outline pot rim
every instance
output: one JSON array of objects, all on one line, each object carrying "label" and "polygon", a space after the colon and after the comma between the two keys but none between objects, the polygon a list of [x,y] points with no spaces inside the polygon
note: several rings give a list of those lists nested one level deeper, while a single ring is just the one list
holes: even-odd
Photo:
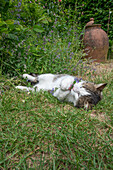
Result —
[{"label": "pot rim", "polygon": [[97,27],[101,28],[101,24],[95,24],[87,26],[86,27],[85,29],[93,27]]}]

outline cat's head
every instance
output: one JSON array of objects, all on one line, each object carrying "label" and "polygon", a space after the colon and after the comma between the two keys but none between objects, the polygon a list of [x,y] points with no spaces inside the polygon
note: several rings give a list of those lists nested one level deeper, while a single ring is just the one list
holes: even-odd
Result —
[{"label": "cat's head", "polygon": [[108,83],[96,84],[89,82],[83,82],[82,84],[81,82],[80,92],[79,90],[78,99],[76,105],[78,107],[84,107],[86,109],[92,109],[92,107],[98,103],[102,98],[102,92],[105,87],[107,84]]}]

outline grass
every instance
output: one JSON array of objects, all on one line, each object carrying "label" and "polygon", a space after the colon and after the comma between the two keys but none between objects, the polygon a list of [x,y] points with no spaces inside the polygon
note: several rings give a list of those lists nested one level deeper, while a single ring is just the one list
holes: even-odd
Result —
[{"label": "grass", "polygon": [[107,82],[108,84],[104,90],[103,99],[98,105],[93,108],[93,110],[87,111],[83,109],[78,109],[67,103],[60,102],[55,98],[46,92],[42,93],[32,94],[27,94],[24,92],[19,92],[15,90],[14,85],[19,83],[19,80],[7,80],[2,76],[0,82],[1,86],[1,95],[0,110],[0,169],[54,169],[52,170],[59,169],[100,169],[113,169],[113,113],[113,78],[113,71],[104,75],[95,79],[96,82]]}]

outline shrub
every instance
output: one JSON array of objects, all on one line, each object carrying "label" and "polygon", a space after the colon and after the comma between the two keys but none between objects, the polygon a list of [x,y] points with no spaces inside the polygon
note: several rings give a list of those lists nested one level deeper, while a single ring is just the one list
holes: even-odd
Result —
[{"label": "shrub", "polygon": [[[62,7],[59,7],[58,12],[54,13],[53,16],[45,13],[45,9],[41,7],[34,1],[30,3],[26,1],[16,1],[11,1],[9,9],[7,13],[7,16],[12,19],[4,21],[5,20],[1,19],[1,30],[2,28],[1,41],[2,45],[1,52],[2,57],[0,63],[1,61],[1,68],[3,74],[8,74],[11,76],[24,73],[22,72],[36,72],[40,73],[49,72],[55,73],[61,72],[59,73],[74,72],[75,74],[75,66],[77,62],[83,55],[80,49],[80,44],[79,37],[81,30],[77,29],[80,28],[71,19],[67,24],[67,18],[71,18],[71,14],[68,10],[66,18],[62,10]],[[39,8],[38,13],[40,10],[42,15],[44,16],[40,16],[39,15],[37,19],[33,14],[33,22],[29,23],[30,12],[31,8]],[[26,17],[26,21],[24,17],[25,22],[23,22],[22,16]],[[48,26],[48,22],[51,17],[51,23]],[[29,14],[26,16],[26,9]],[[42,19],[47,19],[46,22]],[[12,10],[14,11],[12,16]],[[19,13],[21,10],[22,14]],[[17,4],[15,6],[14,2]],[[20,15],[17,15],[17,11],[18,13]],[[6,32],[3,30],[6,29]],[[33,2],[33,6],[31,5]],[[18,6],[17,3],[18,2]]]}]

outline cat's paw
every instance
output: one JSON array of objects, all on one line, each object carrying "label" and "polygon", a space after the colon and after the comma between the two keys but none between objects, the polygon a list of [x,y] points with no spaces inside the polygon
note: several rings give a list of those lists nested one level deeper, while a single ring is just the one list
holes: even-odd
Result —
[{"label": "cat's paw", "polygon": [[38,82],[38,77],[34,77],[28,74],[23,74],[23,78],[25,79],[29,79],[28,80],[35,83]]},{"label": "cat's paw", "polygon": [[70,78],[64,78],[61,82],[61,86],[60,87],[63,91],[68,90],[69,90],[70,87],[73,83],[74,79],[69,77]]},{"label": "cat's paw", "polygon": [[31,89],[32,91],[32,89],[25,86],[17,86],[14,88],[26,91],[29,91]]}]

